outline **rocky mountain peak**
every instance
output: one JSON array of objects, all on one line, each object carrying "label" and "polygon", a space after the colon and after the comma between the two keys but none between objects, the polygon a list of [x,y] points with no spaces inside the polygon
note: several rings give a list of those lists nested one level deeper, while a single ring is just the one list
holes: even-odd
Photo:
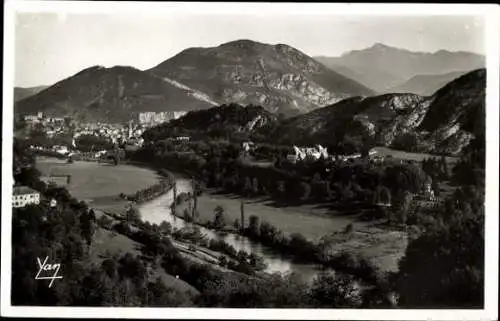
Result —
[{"label": "rocky mountain peak", "polygon": [[210,48],[205,48],[195,51],[185,51],[149,70],[151,74],[161,78],[168,78],[205,93],[212,100],[224,104],[233,103],[261,105],[269,111],[293,115],[324,106],[353,95],[369,95],[373,93],[370,89],[332,71],[297,49],[284,44],[270,45],[246,39],[240,39]]}]

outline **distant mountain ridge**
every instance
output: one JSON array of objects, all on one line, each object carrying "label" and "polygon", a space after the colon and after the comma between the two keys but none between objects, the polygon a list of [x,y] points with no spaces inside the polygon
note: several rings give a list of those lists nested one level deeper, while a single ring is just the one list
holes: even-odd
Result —
[{"label": "distant mountain ridge", "polygon": [[16,102],[23,99],[36,94],[49,87],[50,86],[37,86],[35,87],[15,87],[14,90],[14,102]]},{"label": "distant mountain ridge", "polygon": [[391,89],[403,84],[404,82],[417,75],[444,74],[461,71],[466,72],[485,67],[485,57],[474,53],[461,51],[452,52],[445,50],[440,50],[434,53],[420,52],[414,52],[409,50],[392,47],[379,43],[377,43],[367,49],[348,51],[339,57],[327,57],[323,56],[315,57],[315,59],[330,68],[380,93],[389,93]]},{"label": "distant mountain ridge", "polygon": [[415,93],[420,95],[427,96],[434,94],[437,90],[445,85],[449,82],[467,73],[468,72],[462,71],[453,72],[444,74],[420,75],[416,75],[405,82],[395,87],[389,89],[386,91],[393,93]]}]

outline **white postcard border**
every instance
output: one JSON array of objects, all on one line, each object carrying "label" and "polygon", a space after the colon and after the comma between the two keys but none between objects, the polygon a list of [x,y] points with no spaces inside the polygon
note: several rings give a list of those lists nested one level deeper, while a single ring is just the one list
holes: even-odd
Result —
[{"label": "white postcard border", "polygon": [[[498,198],[499,88],[499,33],[500,7],[493,5],[445,4],[381,4],[273,3],[169,3],[64,1],[20,1],[6,0],[4,8],[4,44],[2,162],[2,201],[1,310],[2,316],[33,317],[44,317],[126,318],[179,319],[214,319],[304,319],[404,320],[489,320],[498,318]],[[294,14],[395,15],[478,15],[486,17],[487,75],[487,150],[486,174],[485,279],[485,308],[481,310],[426,310],[298,309],[160,308],[99,308],[65,307],[28,307],[10,306],[11,278],[11,200],[13,179],[12,174],[13,98],[14,70],[14,33],[16,12],[99,13],[149,13],[153,11],[158,14],[169,12],[200,14],[242,14],[271,15],[276,12]]]}]

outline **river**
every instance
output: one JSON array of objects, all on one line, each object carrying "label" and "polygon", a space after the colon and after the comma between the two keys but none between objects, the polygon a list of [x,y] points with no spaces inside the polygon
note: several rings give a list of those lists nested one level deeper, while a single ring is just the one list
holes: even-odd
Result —
[{"label": "river", "polygon": [[[290,258],[285,257],[277,253],[270,248],[241,235],[230,233],[220,233],[207,229],[203,227],[199,227],[200,231],[210,239],[221,239],[234,247],[237,251],[242,250],[248,253],[253,253],[262,257],[267,266],[264,271],[268,273],[287,273],[294,272],[300,275],[303,281],[310,282],[318,272],[316,265],[312,264],[302,264],[293,262]],[[149,222],[159,224],[163,221],[169,222],[173,228],[180,229],[184,227],[190,227],[194,224],[185,221],[171,214],[170,207],[173,201],[173,189],[168,192],[153,200],[141,204],[138,208],[141,214],[142,219]],[[192,192],[190,180],[184,178],[176,177],[177,193],[188,192]]]},{"label": "river", "polygon": [[[132,193],[139,189],[147,187],[157,180],[157,176],[152,171],[133,165],[112,166],[95,162],[76,161],[72,164],[68,164],[63,160],[56,159],[49,157],[37,157],[37,168],[45,175],[58,174],[71,175],[71,184],[66,186],[72,195],[80,199],[89,201],[101,208],[107,204],[110,198],[115,197],[121,192]],[[237,250],[241,250],[261,256],[266,264],[265,272],[272,273],[277,272],[281,273],[296,272],[305,281],[311,281],[318,272],[314,264],[301,264],[293,262],[290,258],[278,254],[268,247],[240,235],[229,233],[222,234],[199,226],[201,232],[211,239],[221,239],[230,244]],[[169,222],[173,228],[191,227],[193,223],[187,223],[183,219],[173,216],[170,211],[170,207],[173,201],[173,189],[168,192],[138,206],[143,220],[159,224],[163,221]],[[191,181],[176,173],[177,193],[191,192]],[[106,198],[106,201],[102,202],[101,198]]]}]

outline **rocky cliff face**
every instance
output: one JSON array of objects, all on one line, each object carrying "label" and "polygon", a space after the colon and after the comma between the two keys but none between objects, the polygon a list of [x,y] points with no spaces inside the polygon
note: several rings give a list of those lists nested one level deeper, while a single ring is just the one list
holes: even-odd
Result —
[{"label": "rocky cliff face", "polygon": [[173,79],[205,93],[215,101],[223,103],[258,104],[272,112],[290,115],[306,112],[338,101],[354,95],[369,95],[373,93],[370,89],[332,71],[298,50],[287,45],[271,45],[245,40],[239,40],[211,48],[191,48],[149,70],[149,72],[159,77],[166,77]]},{"label": "rocky cliff face", "polygon": [[366,98],[357,97],[346,99],[338,103],[287,120],[275,129],[273,139],[287,143],[302,143],[316,141],[326,144],[341,140],[347,136],[363,139],[370,138],[379,145],[390,146],[399,138],[407,134],[418,136],[421,151],[451,154],[458,154],[475,137],[484,136],[485,130],[485,83],[486,73],[484,69],[479,69],[460,77],[443,87],[432,96],[426,97],[413,94],[388,94]]},{"label": "rocky cliff face", "polygon": [[432,102],[430,107],[418,129],[418,130],[431,133],[424,138],[434,147],[435,150],[449,153],[459,153],[463,147],[467,145],[473,137],[484,137],[485,133],[485,121],[486,115],[485,111],[486,69],[479,69],[462,76],[451,82],[442,88],[431,97]]},{"label": "rocky cliff face", "polygon": [[254,106],[250,105],[245,107],[237,104],[231,104],[229,105],[223,105],[205,110],[193,111],[180,118],[158,126],[147,131],[144,136],[146,140],[160,140],[170,136],[187,135],[197,138],[216,137],[229,138],[242,137],[246,137],[268,125],[277,123],[277,116],[267,111],[259,106]]}]

